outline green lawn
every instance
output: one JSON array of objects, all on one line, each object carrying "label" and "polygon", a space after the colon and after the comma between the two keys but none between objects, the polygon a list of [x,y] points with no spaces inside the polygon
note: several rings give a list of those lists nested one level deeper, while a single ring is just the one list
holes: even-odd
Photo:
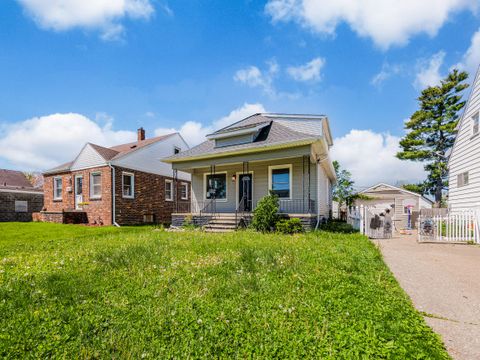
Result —
[{"label": "green lawn", "polygon": [[250,232],[212,235],[198,232],[170,233],[149,228],[94,228],[78,226],[31,223],[27,224],[0,224],[0,357],[5,358],[188,358],[301,358],[390,358],[443,359],[448,357],[438,337],[425,324],[382,261],[379,251],[365,238],[357,234],[316,233],[294,236],[262,235]]}]

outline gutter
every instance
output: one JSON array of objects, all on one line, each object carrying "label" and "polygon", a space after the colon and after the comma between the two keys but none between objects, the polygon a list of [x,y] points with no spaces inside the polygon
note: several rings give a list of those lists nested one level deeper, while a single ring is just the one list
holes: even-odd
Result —
[{"label": "gutter", "polygon": [[109,161],[107,164],[110,168],[112,171],[112,178],[111,176],[112,181],[112,185],[111,189],[112,193],[112,224],[117,227],[120,227],[120,225],[116,222],[115,217],[116,219],[115,202],[116,198],[115,197],[115,190],[116,186],[115,177],[115,169],[111,164]]},{"label": "gutter", "polygon": [[313,138],[287,143],[278,143],[246,148],[247,149],[240,149],[210,154],[205,154],[188,157],[178,158],[171,158],[171,157],[160,159],[162,161],[166,163],[178,163],[190,161],[211,159],[223,157],[231,155],[240,155],[252,153],[256,153],[266,151],[296,147],[304,145],[309,145],[318,141],[322,139],[322,137],[318,138]]}]

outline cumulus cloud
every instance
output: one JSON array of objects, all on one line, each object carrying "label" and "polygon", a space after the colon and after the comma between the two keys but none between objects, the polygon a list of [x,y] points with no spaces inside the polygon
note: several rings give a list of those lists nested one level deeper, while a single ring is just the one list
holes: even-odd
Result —
[{"label": "cumulus cloud", "polygon": [[103,146],[107,146],[134,141],[136,137],[135,132],[127,131],[113,131],[113,120],[105,114],[100,114],[95,121],[76,113],[63,113],[31,118],[11,125],[4,125],[0,132],[0,157],[8,161],[16,167],[32,170],[44,170],[73,159],[86,142],[92,142]]},{"label": "cumulus cloud", "polygon": [[227,115],[214,121],[213,123],[206,125],[196,121],[187,121],[178,128],[159,128],[155,130],[155,135],[161,135],[173,132],[179,132],[185,140],[190,146],[194,146],[204,141],[206,135],[210,133],[256,113],[262,113],[266,111],[263,105],[258,103],[254,104],[245,103],[244,105],[232,111]]},{"label": "cumulus cloud", "polygon": [[418,182],[424,180],[426,176],[422,164],[417,162],[407,161],[403,161],[395,157],[396,153],[400,150],[399,143],[400,138],[387,134],[377,133],[370,130],[351,130],[348,134],[334,140],[334,146],[332,149],[332,159],[339,161],[340,165],[351,172],[354,180],[357,186],[364,187],[370,186],[380,182],[384,182],[394,185],[399,182],[410,183]]},{"label": "cumulus cloud", "polygon": [[245,68],[240,69],[236,72],[234,76],[234,80],[241,83],[253,88],[258,87],[262,89],[267,95],[273,96],[277,93],[273,85],[273,80],[279,70],[279,64],[274,60],[272,60],[268,62],[267,61],[268,69],[261,71],[258,67],[254,66],[249,66]]},{"label": "cumulus cloud", "polygon": [[475,32],[471,39],[471,43],[465,54],[463,56],[461,62],[453,67],[469,72],[471,77],[474,77],[478,67],[480,63],[480,29]]},{"label": "cumulus cloud", "polygon": [[137,19],[148,19],[155,12],[150,0],[16,0],[22,5],[26,12],[40,27],[57,31],[64,31],[76,28],[81,28],[91,30],[100,30],[102,39],[107,40],[113,40],[121,38],[125,30],[121,22],[126,18]]},{"label": "cumulus cloud", "polygon": [[294,80],[299,81],[321,81],[321,71],[324,66],[326,62],[324,58],[320,57],[317,57],[303,65],[295,67],[293,66],[287,68],[287,72]]},{"label": "cumulus cloud", "polygon": [[375,87],[380,88],[383,84],[383,83],[389,79],[393,76],[400,74],[403,70],[403,66],[398,64],[394,64],[384,63],[381,68],[380,72],[379,72],[373,76],[370,83]]},{"label": "cumulus cloud", "polygon": [[445,51],[440,51],[435,54],[429,59],[421,59],[417,65],[418,71],[415,78],[414,85],[417,89],[421,90],[429,86],[440,85],[440,80],[444,78],[440,72],[441,67],[443,64],[445,56]]},{"label": "cumulus cloud", "polygon": [[270,0],[264,8],[274,22],[283,21],[294,21],[305,27],[322,34],[333,35],[337,27],[342,23],[347,23],[359,36],[371,38],[377,46],[386,49],[393,45],[405,45],[415,35],[423,33],[434,36],[452,14],[467,10],[475,12],[478,7],[478,0],[380,0]]}]

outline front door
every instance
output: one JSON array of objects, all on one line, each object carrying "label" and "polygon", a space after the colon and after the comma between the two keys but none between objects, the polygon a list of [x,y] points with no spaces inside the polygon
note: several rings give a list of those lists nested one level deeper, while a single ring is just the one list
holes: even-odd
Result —
[{"label": "front door", "polygon": [[253,174],[249,173],[250,174],[239,174],[239,184],[238,188],[239,192],[238,196],[239,202],[239,211],[252,211],[252,194]]},{"label": "front door", "polygon": [[74,195],[75,193],[75,209],[79,210],[80,208],[81,210],[81,205],[80,205],[83,201],[83,177],[80,175],[76,175],[75,178]]}]

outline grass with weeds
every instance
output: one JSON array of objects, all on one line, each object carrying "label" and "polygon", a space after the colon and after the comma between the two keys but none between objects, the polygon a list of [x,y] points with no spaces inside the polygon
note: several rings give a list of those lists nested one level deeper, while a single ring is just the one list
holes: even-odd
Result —
[{"label": "grass with weeds", "polygon": [[443,359],[448,357],[439,339],[425,323],[385,266],[378,250],[364,237],[358,234],[338,234],[323,232],[296,235],[260,234],[250,231],[227,234],[207,234],[200,232],[171,233],[150,228],[91,228],[78,225],[28,224],[0,224],[0,356],[10,358],[228,358],[388,358]]}]

